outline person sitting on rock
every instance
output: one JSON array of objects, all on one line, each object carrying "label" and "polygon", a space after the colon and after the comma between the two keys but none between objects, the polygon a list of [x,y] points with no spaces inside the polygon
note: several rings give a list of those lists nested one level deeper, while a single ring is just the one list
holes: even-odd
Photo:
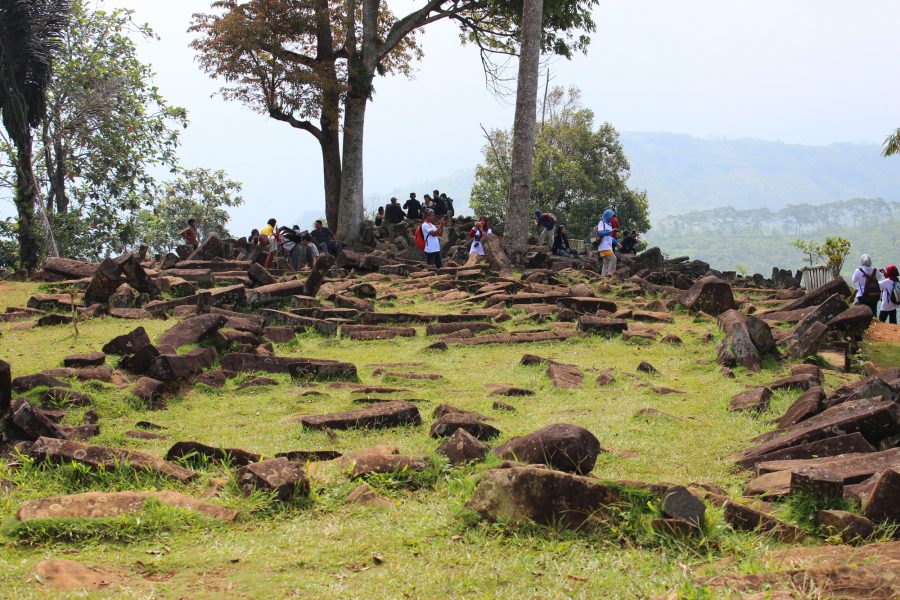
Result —
[{"label": "person sitting on rock", "polygon": [[190,217],[187,222],[187,227],[180,231],[179,235],[184,239],[186,244],[191,246],[194,251],[199,247],[199,235],[196,220]]},{"label": "person sitting on rock", "polygon": [[314,224],[314,229],[310,233],[312,240],[320,252],[327,252],[337,257],[342,250],[342,246],[336,239],[330,229],[324,226],[322,220],[316,220]]},{"label": "person sitting on rock", "polygon": [[406,217],[401,207],[400,206],[396,197],[392,197],[389,204],[384,209],[386,222],[393,225],[401,223]]},{"label": "person sitting on rock", "polygon": [[401,208],[406,209],[406,218],[410,220],[418,220],[421,216],[422,203],[416,199],[416,192],[411,192],[408,199]]},{"label": "person sitting on rock", "polygon": [[898,325],[897,314],[897,309],[900,308],[900,280],[900,273],[897,266],[890,264],[883,271],[885,278],[879,283],[882,293],[881,311],[878,318],[883,322]]},{"label": "person sitting on rock", "polygon": [[374,223],[375,227],[380,227],[383,225],[385,216],[385,211],[384,207],[378,207],[376,215],[374,219]]},{"label": "person sitting on rock", "polygon": [[569,257],[576,255],[575,254],[570,247],[565,226],[560,225],[557,229],[551,249],[552,256]]},{"label": "person sitting on rock", "polygon": [[320,254],[318,247],[312,242],[312,236],[308,233],[306,233],[301,236],[301,242],[299,245],[299,264],[303,267],[308,266],[314,269]]},{"label": "person sitting on rock", "polygon": [[622,240],[621,245],[621,250],[623,254],[634,254],[637,241],[637,231],[630,231],[625,234]]}]

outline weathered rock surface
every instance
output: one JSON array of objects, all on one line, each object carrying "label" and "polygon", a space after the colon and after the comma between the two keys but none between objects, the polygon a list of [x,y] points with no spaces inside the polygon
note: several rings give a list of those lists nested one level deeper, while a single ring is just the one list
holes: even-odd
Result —
[{"label": "weathered rock surface", "polygon": [[597,457],[601,451],[600,442],[590,431],[576,425],[566,424],[554,424],[526,435],[514,437],[495,449],[495,454],[501,458],[515,460],[529,464],[544,464],[563,471],[586,474],[593,470]]},{"label": "weathered rock surface", "polygon": [[226,321],[226,317],[218,314],[209,313],[187,318],[166,331],[159,339],[156,346],[162,354],[173,354],[182,346],[197,343],[222,327]]},{"label": "weathered rock surface", "polygon": [[106,356],[103,352],[92,352],[90,353],[77,354],[66,356],[63,360],[64,367],[70,367],[75,368],[97,366],[104,365]]},{"label": "weathered rock surface", "polygon": [[308,495],[310,488],[310,484],[302,465],[283,458],[273,458],[249,464],[236,471],[236,477],[239,486],[244,494],[249,495],[255,490],[260,490],[271,493],[279,500],[284,501],[291,499],[295,495]]},{"label": "weathered rock surface", "polygon": [[107,518],[129,513],[140,513],[146,500],[153,499],[167,505],[199,512],[205,516],[221,520],[232,521],[237,517],[238,511],[222,506],[211,504],[174,491],[124,491],[120,492],[89,492],[57,497],[51,497],[23,502],[17,513],[17,518],[21,521],[36,519],[63,518]]},{"label": "weathered rock surface", "polygon": [[197,477],[196,473],[145,453],[129,450],[86,445],[78,442],[39,437],[28,451],[33,457],[57,462],[74,461],[88,466],[94,469],[113,469],[120,465],[126,465],[130,468],[153,471],[181,482],[187,482]]},{"label": "weathered rock surface", "polygon": [[185,458],[202,457],[212,462],[222,462],[232,466],[244,466],[262,460],[261,455],[236,448],[221,448],[211,446],[194,441],[177,442],[167,451],[165,459],[171,461]]},{"label": "weathered rock surface", "polygon": [[780,520],[754,508],[728,500],[724,506],[724,520],[736,530],[753,531],[779,539],[786,542],[798,542],[807,536],[802,530],[795,526]]},{"label": "weathered rock surface", "polygon": [[136,351],[144,346],[152,344],[143,326],[141,326],[126,334],[114,338],[104,345],[102,349],[104,353],[122,356],[132,354]]},{"label": "weathered rock surface", "polygon": [[702,311],[715,316],[732,309],[736,309],[737,305],[734,299],[731,286],[717,277],[713,276],[708,276],[697,280],[691,288],[683,295],[682,304],[690,310]]},{"label": "weathered rock surface", "polygon": [[299,422],[305,427],[313,429],[383,428],[408,425],[419,425],[421,421],[420,413],[414,404],[404,401],[392,401],[367,406],[363,408],[340,412],[317,415],[306,415],[298,418]]},{"label": "weathered rock surface", "polygon": [[612,486],[590,478],[542,468],[527,467],[498,468],[489,471],[479,483],[467,507],[492,520],[502,519],[514,523],[530,521],[546,525],[563,524],[573,528],[589,527],[603,521],[612,507],[621,505],[625,500],[621,486]]},{"label": "weathered rock surface", "polygon": [[873,522],[867,518],[844,510],[822,510],[817,513],[817,523],[831,535],[840,534],[844,543],[851,543],[864,541],[871,537],[874,532],[875,526]]},{"label": "weathered rock surface", "polygon": [[433,438],[450,436],[460,429],[464,430],[479,440],[487,440],[500,435],[500,431],[496,428],[473,415],[468,413],[448,413],[441,416],[438,421],[431,426],[430,433]]},{"label": "weathered rock surface", "polygon": [[581,388],[584,376],[580,369],[575,365],[560,363],[554,361],[549,364],[547,372],[553,386],[557,388],[574,389]]},{"label": "weathered rock surface", "polygon": [[729,404],[729,410],[734,411],[753,411],[762,412],[767,411],[771,397],[771,390],[766,387],[759,387],[738,394],[732,398]]},{"label": "weathered rock surface", "polygon": [[450,463],[455,466],[472,462],[482,461],[490,450],[489,446],[475,438],[467,431],[463,428],[457,428],[455,432],[451,435],[438,447],[437,452],[447,457]]},{"label": "weathered rock surface", "polygon": [[875,521],[891,520],[900,521],[900,473],[900,469],[894,466],[880,473],[874,483],[863,508],[863,513],[866,517]]}]

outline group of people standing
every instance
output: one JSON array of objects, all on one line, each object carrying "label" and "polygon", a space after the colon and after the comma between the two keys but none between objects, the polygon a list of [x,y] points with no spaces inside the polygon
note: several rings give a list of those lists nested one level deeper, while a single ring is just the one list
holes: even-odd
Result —
[{"label": "group of people standing", "polygon": [[436,189],[431,195],[427,194],[423,196],[424,203],[418,200],[415,192],[411,192],[402,207],[396,197],[392,197],[386,206],[378,208],[374,221],[375,226],[379,227],[385,224],[398,224],[404,220],[413,220],[424,219],[426,210],[433,210],[438,220],[444,217],[452,218],[455,214],[453,199]]},{"label": "group of people standing", "polygon": [[[601,267],[601,275],[610,275],[615,272],[617,262],[616,251],[628,254],[635,253],[638,240],[638,235],[637,231],[626,232],[620,241],[619,221],[613,209],[606,209],[602,214],[601,219],[591,233],[591,244],[596,247]],[[574,256],[578,253],[571,248],[565,226],[561,224],[557,225],[557,218],[553,213],[536,210],[534,221],[539,230],[538,243],[549,247],[553,255],[563,257]]]},{"label": "group of people standing", "polygon": [[871,257],[867,254],[862,254],[860,261],[860,266],[855,270],[851,279],[855,292],[855,304],[868,306],[881,321],[886,323],[897,324],[897,310],[900,305],[900,284],[898,280],[900,274],[896,265],[890,264],[882,269],[873,268]]}]

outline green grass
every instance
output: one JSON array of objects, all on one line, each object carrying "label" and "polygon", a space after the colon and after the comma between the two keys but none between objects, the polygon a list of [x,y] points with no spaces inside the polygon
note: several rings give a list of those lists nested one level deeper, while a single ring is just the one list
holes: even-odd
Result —
[{"label": "green grass", "polygon": [[[759,375],[736,369],[736,379],[723,378],[715,361],[715,346],[720,336],[713,321],[677,312],[675,324],[652,324],[661,334],[674,333],[684,340],[683,347],[596,337],[538,344],[451,347],[446,353],[422,351],[431,342],[420,325],[416,338],[358,342],[306,333],[287,344],[276,344],[276,354],[349,361],[357,365],[362,382],[407,388],[395,397],[417,399],[423,426],[367,431],[338,431],[336,439],[321,431],[303,429],[294,416],[356,408],[351,391],[269,374],[279,385],[236,390],[245,375],[216,390],[199,384],[166,401],[167,409],[152,411],[134,402],[125,383],[73,383],[73,389],[92,395],[102,433],[90,443],[129,448],[162,457],[174,441],[192,440],[223,447],[236,447],[270,456],[286,450],[357,450],[378,444],[395,444],[402,453],[428,456],[432,465],[424,472],[370,476],[367,483],[395,505],[387,509],[345,504],[344,497],[358,484],[341,476],[326,483],[314,482],[310,498],[283,504],[261,494],[242,496],[228,467],[218,463],[190,462],[201,477],[185,485],[125,469],[91,472],[72,465],[48,466],[27,461],[15,468],[0,465],[0,475],[18,486],[0,501],[7,534],[0,541],[0,597],[55,597],[31,581],[34,563],[51,556],[105,565],[126,577],[123,588],[92,592],[93,597],[168,597],[219,598],[227,591],[240,597],[464,597],[623,598],[650,597],[687,584],[694,570],[727,557],[732,571],[749,572],[766,568],[765,554],[776,542],[731,530],[721,520],[721,511],[709,508],[707,528],[698,540],[682,540],[656,534],[648,526],[658,509],[649,498],[639,495],[599,532],[574,532],[555,527],[519,526],[486,522],[464,508],[480,478],[498,459],[453,470],[434,452],[439,442],[428,435],[432,409],[443,402],[491,416],[503,435],[494,444],[556,422],[574,423],[590,429],[610,451],[599,457],[593,475],[602,479],[676,483],[711,482],[738,496],[750,474],[735,469],[729,456],[742,449],[795,399],[798,393],[778,392],[766,414],[732,414],[725,408],[735,393],[785,375],[787,370],[770,361]],[[169,489],[200,497],[214,479],[227,481],[215,501],[241,511],[235,523],[217,524],[153,506],[139,519],[133,516],[93,523],[74,521],[22,525],[12,520],[23,500],[90,490]],[[70,326],[18,330],[15,323],[0,323],[0,357],[12,363],[13,377],[60,365],[66,354],[98,350],[111,338],[143,324],[153,340],[176,321],[129,321],[106,318],[82,323],[77,338]],[[578,365],[586,376],[582,390],[553,389],[543,366],[520,366],[524,352]],[[371,375],[378,363],[423,362],[422,371],[441,373],[439,381],[389,380]],[[518,409],[513,413],[492,410],[489,384],[507,384],[536,390],[536,396],[502,399]],[[124,436],[141,419],[163,425],[170,440],[136,440]],[[425,312],[446,311],[446,306],[401,294],[389,310]],[[24,304],[36,285],[5,283],[0,305]],[[517,311],[512,320],[500,326],[509,331],[539,328]],[[597,373],[612,368],[616,382],[602,388],[594,381]],[[662,372],[654,378],[634,370],[645,359]],[[834,389],[853,377],[829,372],[825,384]],[[79,424],[87,407],[71,407],[65,423]],[[674,418],[633,417],[642,408],[654,408]],[[656,395],[652,385],[686,390],[684,395]],[[716,338],[705,344],[700,338],[710,330]],[[324,396],[300,396],[311,388]]]}]

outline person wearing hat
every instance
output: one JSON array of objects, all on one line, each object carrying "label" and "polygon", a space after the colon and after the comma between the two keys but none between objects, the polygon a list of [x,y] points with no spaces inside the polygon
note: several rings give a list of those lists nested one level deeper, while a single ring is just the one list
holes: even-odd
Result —
[{"label": "person wearing hat", "polygon": [[878,318],[884,323],[898,324],[897,315],[897,310],[900,305],[897,301],[900,294],[900,274],[896,265],[890,264],[882,271],[886,277],[879,284],[882,291],[881,310]]}]

